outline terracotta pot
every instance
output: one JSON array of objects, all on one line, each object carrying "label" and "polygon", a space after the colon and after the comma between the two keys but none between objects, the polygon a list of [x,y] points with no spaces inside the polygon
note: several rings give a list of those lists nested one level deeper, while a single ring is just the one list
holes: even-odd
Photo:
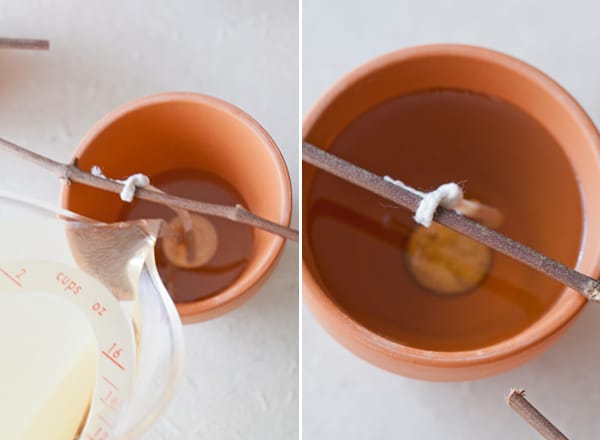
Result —
[{"label": "terracotta pot", "polygon": [[[503,54],[486,49],[459,45],[431,45],[396,51],[363,65],[340,80],[324,94],[308,114],[304,122],[303,138],[326,150],[350,122],[369,109],[389,99],[416,91],[446,88],[469,91],[500,98],[524,110],[544,126],[561,145],[578,178],[585,218],[577,270],[596,277],[600,269],[600,227],[600,203],[597,198],[600,185],[599,137],[593,123],[577,103],[562,88],[540,71],[520,61]],[[302,267],[304,298],[322,325],[340,342],[359,356],[380,367],[399,374],[422,379],[444,381],[468,380],[492,375],[505,371],[533,358],[557,338],[583,307],[585,300],[576,292],[565,288],[559,298],[543,316],[518,334],[480,349],[467,351],[432,351],[406,346],[375,333],[345,313],[328,295],[312,256],[305,215],[303,221],[304,238]],[[307,197],[315,175],[314,167],[303,166],[303,212],[308,213]]]},{"label": "terracotta pot", "polygon": [[[95,125],[81,142],[74,154],[81,169],[88,170],[94,165],[100,165],[107,176],[124,177],[140,171],[150,176],[170,170],[195,167],[215,174],[230,183],[243,197],[252,212],[278,223],[288,225],[291,213],[291,188],[287,168],[278,148],[266,131],[251,117],[233,105],[212,97],[191,93],[165,93],[139,99],[116,109]],[[235,308],[250,298],[266,280],[280,253],[284,242],[283,238],[255,229],[252,254],[245,271],[227,288],[208,298],[176,305],[184,322],[201,321],[219,316]],[[77,184],[63,187],[62,206],[92,218],[107,222],[117,221],[124,204],[117,195]]]}]

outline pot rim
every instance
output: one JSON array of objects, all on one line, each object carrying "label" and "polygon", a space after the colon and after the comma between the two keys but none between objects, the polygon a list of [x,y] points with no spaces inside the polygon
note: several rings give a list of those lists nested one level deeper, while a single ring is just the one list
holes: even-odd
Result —
[{"label": "pot rim", "polygon": [[[302,269],[304,298],[315,314],[332,334],[342,342],[354,341],[369,352],[376,353],[394,361],[403,362],[431,367],[463,367],[493,363],[520,354],[560,333],[582,309],[587,301],[583,296],[569,288],[564,289],[556,302],[533,324],[517,334],[501,341],[481,348],[461,351],[438,351],[416,348],[390,340],[370,330],[356,321],[339,307],[329,298],[311,272],[303,256]],[[339,79],[321,95],[304,117],[302,134],[304,139],[327,107],[348,88],[386,66],[420,58],[457,57],[469,58],[503,67],[537,84],[562,105],[571,115],[594,149],[595,163],[600,177],[600,138],[597,130],[590,118],[572,96],[556,82],[540,70],[522,61],[504,53],[482,47],[459,44],[429,44],[400,49],[380,56],[359,66]],[[584,212],[583,227],[578,259],[575,268],[594,277],[600,272],[600,252],[594,250],[588,236],[591,222],[587,215],[585,201],[582,199]],[[579,181],[582,198],[585,187]],[[531,329],[538,323],[543,323],[542,328]],[[335,325],[343,336],[332,330]]]},{"label": "pot rim", "polygon": [[[283,197],[279,202],[281,206],[278,218],[272,220],[286,226],[290,225],[292,211],[292,188],[288,169],[282,154],[275,142],[265,129],[255,119],[235,105],[218,98],[204,94],[192,92],[163,92],[135,99],[124,104],[111,111],[96,123],[92,127],[84,136],[73,153],[73,159],[78,158],[86,149],[105,129],[118,120],[129,114],[152,105],[174,102],[184,102],[204,105],[228,114],[245,124],[260,140],[265,149],[269,152],[278,175],[279,184],[283,187]],[[230,304],[260,285],[263,278],[275,263],[282,251],[285,240],[281,237],[273,235],[266,251],[253,257],[258,259],[258,264],[246,271],[223,290],[216,294],[206,298],[188,302],[176,303],[177,308],[182,318],[187,319],[201,318],[205,314],[218,309],[225,308]],[[64,184],[61,189],[60,200],[61,206],[66,206],[68,195],[68,187]]]}]

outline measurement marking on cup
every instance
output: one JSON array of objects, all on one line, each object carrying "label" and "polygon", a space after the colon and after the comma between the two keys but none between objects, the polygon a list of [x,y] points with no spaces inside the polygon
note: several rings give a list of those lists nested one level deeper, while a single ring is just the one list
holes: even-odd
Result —
[{"label": "measurement marking on cup", "polygon": [[121,364],[108,353],[104,351],[100,352],[108,359],[112,362],[119,368],[124,371],[125,369],[125,367]]},{"label": "measurement marking on cup", "polygon": [[113,411],[116,411],[117,409],[116,407],[112,405],[107,401],[106,402],[105,398],[101,398],[100,401],[108,408]]},{"label": "measurement marking on cup", "polygon": [[107,309],[99,302],[97,302],[92,305],[92,310],[98,314],[98,316],[102,317],[106,311]]},{"label": "measurement marking on cup", "polygon": [[117,391],[120,392],[120,389],[111,381],[105,376],[102,376],[104,381],[108,383],[109,385]]},{"label": "measurement marking on cup", "polygon": [[100,398],[100,401],[110,409],[111,409],[116,412],[118,405],[119,407],[119,399],[117,396],[113,396],[111,391],[109,390],[106,396]]},{"label": "measurement marking on cup", "polygon": [[112,424],[102,416],[103,415],[98,414],[98,419],[103,423],[110,428],[112,428]]},{"label": "measurement marking on cup", "polygon": [[93,435],[89,434],[86,435],[86,438],[90,440],[107,440],[109,437],[109,433],[102,429],[103,428],[98,428]]},{"label": "measurement marking on cup", "polygon": [[15,278],[6,271],[4,269],[0,268],[0,273],[4,274],[5,276],[18,286],[21,287],[23,287],[21,283]]}]

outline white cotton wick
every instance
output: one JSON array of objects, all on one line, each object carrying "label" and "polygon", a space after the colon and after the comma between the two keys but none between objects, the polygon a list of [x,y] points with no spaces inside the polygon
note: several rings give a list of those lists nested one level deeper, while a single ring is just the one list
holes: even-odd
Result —
[{"label": "white cotton wick", "polygon": [[383,176],[384,180],[422,197],[422,199],[413,217],[416,222],[426,227],[430,227],[432,223],[433,217],[439,205],[449,209],[455,209],[463,200],[463,192],[460,186],[455,183],[448,183],[440,185],[436,190],[426,193],[419,191],[403,183],[388,176]]},{"label": "white cotton wick", "polygon": [[[137,173],[130,176],[124,180],[114,180],[114,181],[123,185],[120,195],[121,200],[129,203],[133,201],[137,188],[144,188],[150,184],[150,179],[145,175],[141,173]],[[103,178],[109,180],[103,173],[101,167],[94,165],[91,169],[91,174],[95,176]]]},{"label": "white cotton wick", "polygon": [[103,173],[101,167],[94,165],[91,169],[91,174],[98,177],[106,178]]},{"label": "white cotton wick", "polygon": [[121,200],[130,203],[133,199],[135,195],[137,188],[144,188],[150,184],[150,180],[145,174],[138,173],[128,177],[123,183],[123,188],[120,194]]},{"label": "white cotton wick", "polygon": [[426,227],[431,226],[434,215],[440,203],[444,208],[453,209],[461,203],[463,199],[463,193],[461,188],[455,183],[447,183],[442,185],[441,185],[435,190],[426,194],[421,201],[413,217],[416,222]]}]

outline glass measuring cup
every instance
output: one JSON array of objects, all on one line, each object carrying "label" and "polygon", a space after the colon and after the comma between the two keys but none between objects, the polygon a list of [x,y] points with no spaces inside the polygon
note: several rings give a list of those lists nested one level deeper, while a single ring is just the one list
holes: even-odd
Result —
[{"label": "glass measuring cup", "polygon": [[[0,300],[25,295],[51,295],[66,306],[75,307],[91,327],[96,343],[97,367],[92,395],[88,407],[70,438],[102,440],[137,438],[156,420],[171,399],[182,368],[183,342],[179,316],[157,273],[153,250],[159,227],[158,221],[126,222],[108,225],[89,220],[70,212],[46,206],[11,193],[0,193]],[[43,427],[35,427],[45,438],[50,438]],[[28,363],[28,354],[21,354],[23,364]],[[0,399],[11,399],[10,395],[0,394]],[[0,381],[12,379],[3,376]]]}]

